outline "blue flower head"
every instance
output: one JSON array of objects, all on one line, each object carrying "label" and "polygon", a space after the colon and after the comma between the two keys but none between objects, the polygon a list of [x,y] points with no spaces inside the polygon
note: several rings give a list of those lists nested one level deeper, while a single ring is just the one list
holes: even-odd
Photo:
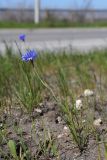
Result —
[{"label": "blue flower head", "polygon": [[26,35],[24,34],[20,34],[19,37],[20,40],[24,42],[26,37]]},{"label": "blue flower head", "polygon": [[28,62],[29,61],[33,61],[37,56],[37,52],[34,50],[27,50],[27,52],[26,53],[22,55],[22,61]]}]

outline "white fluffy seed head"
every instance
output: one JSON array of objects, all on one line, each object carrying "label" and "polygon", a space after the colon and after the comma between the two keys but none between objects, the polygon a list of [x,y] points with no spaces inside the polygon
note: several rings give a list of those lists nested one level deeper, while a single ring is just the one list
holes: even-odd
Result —
[{"label": "white fluffy seed head", "polygon": [[95,127],[99,127],[102,123],[102,122],[101,118],[97,118],[99,119],[94,120],[93,124]]},{"label": "white fluffy seed head", "polygon": [[87,88],[84,92],[84,96],[86,97],[95,95],[94,94],[94,92],[92,90],[88,89]]},{"label": "white fluffy seed head", "polygon": [[77,100],[76,101],[76,109],[79,110],[81,109],[83,105],[82,106],[82,101],[83,100],[79,99]]}]

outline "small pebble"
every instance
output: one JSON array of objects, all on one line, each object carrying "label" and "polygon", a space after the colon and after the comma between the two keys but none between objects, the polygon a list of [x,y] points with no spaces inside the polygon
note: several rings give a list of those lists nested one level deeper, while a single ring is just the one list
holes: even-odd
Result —
[{"label": "small pebble", "polygon": [[57,138],[61,138],[65,136],[64,135],[63,132],[61,135],[60,133],[57,137]]},{"label": "small pebble", "polygon": [[55,122],[60,124],[62,119],[60,118],[62,117],[58,116],[55,121]]},{"label": "small pebble", "polygon": [[66,126],[64,126],[64,130],[68,130],[68,127]]},{"label": "small pebble", "polygon": [[37,109],[34,110],[38,113],[42,113],[42,110],[37,108]]}]

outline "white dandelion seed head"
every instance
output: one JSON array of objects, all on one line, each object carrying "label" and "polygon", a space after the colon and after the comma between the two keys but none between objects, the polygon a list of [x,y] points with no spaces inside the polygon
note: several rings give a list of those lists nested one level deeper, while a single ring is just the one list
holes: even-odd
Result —
[{"label": "white dandelion seed head", "polygon": [[100,126],[102,122],[101,118],[97,118],[99,119],[94,120],[93,125],[96,127]]},{"label": "white dandelion seed head", "polygon": [[86,97],[95,95],[94,94],[94,92],[92,90],[88,89],[87,88],[84,92],[84,96]]},{"label": "white dandelion seed head", "polygon": [[79,110],[82,108],[83,104],[82,105],[82,101],[83,100],[79,99],[77,100],[76,101],[76,109]]}]

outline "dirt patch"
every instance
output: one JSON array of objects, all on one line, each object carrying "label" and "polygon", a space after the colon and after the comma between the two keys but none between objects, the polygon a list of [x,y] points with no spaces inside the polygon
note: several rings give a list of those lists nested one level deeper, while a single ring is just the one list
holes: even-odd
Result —
[{"label": "dirt patch", "polygon": [[[90,135],[89,142],[87,149],[82,153],[80,153],[78,148],[74,143],[72,140],[69,129],[63,119],[61,113],[60,115],[59,107],[53,102],[49,100],[45,100],[44,103],[40,104],[40,106],[38,106],[39,110],[35,109],[33,113],[30,115],[26,113],[22,114],[20,108],[16,107],[11,109],[11,114],[7,113],[3,114],[1,118],[0,124],[2,124],[1,126],[1,130],[5,128],[6,128],[6,133],[7,141],[4,140],[4,141],[1,146],[1,148],[4,152],[8,152],[7,143],[8,140],[11,139],[15,140],[16,143],[19,144],[21,136],[23,137],[24,142],[27,146],[30,151],[32,159],[37,159],[33,157],[37,157],[38,160],[49,160],[57,160],[58,158],[57,159],[58,156],[55,157],[51,151],[51,148],[46,151],[49,152],[44,154],[44,153],[39,146],[39,145],[44,139],[44,132],[48,135],[46,140],[48,144],[48,136],[50,135],[56,147],[56,151],[58,151],[60,159],[63,160],[94,160],[98,159],[99,148],[93,135]],[[106,135],[106,123],[103,123],[98,130],[100,136],[102,133],[105,137]],[[101,159],[104,160],[104,147],[102,143],[101,142],[100,147],[100,148],[102,155]],[[102,114],[101,110],[96,109],[96,116],[100,115],[98,113]],[[1,154],[1,159],[3,159],[3,157]],[[18,149],[18,144],[17,146],[17,151]],[[100,140],[99,138],[99,142],[100,144]]]}]

